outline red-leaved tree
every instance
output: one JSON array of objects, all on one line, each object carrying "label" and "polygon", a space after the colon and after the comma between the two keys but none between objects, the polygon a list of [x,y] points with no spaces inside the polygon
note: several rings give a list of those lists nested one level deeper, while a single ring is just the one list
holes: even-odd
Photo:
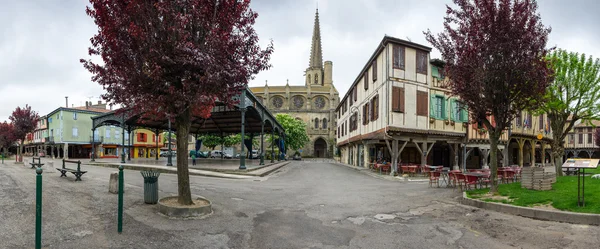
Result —
[{"label": "red-leaved tree", "polygon": [[[429,31],[425,32],[427,40],[441,52],[443,59],[447,62],[446,71],[451,80],[450,85],[453,92],[467,105],[473,120],[484,124],[490,137],[491,185],[490,192],[497,193],[497,155],[500,136],[510,125],[516,114],[525,109],[535,109],[534,104],[543,97],[545,90],[551,81],[551,71],[545,57],[548,51],[546,44],[550,28],[544,27],[537,12],[537,4],[535,0],[486,0],[482,1],[454,0],[458,8],[447,7],[447,15],[444,20],[444,31],[436,36]],[[494,117],[494,123],[489,117]]]},{"label": "red-leaved tree", "polygon": [[2,123],[0,123],[0,149],[2,149],[3,153],[6,154],[7,149],[13,145],[16,141],[17,140],[14,134],[14,127],[11,123],[7,123],[6,121]]},{"label": "red-leaved tree", "polygon": [[[102,98],[138,113],[159,118],[170,117],[174,123],[178,138],[188,138],[192,115],[208,118],[216,99],[229,105],[234,105],[232,97],[240,93],[254,75],[269,68],[268,61],[273,50],[272,43],[263,51],[258,44],[258,37],[253,27],[257,14],[249,8],[250,0],[182,0],[160,1],[134,0],[127,1],[117,0],[90,0],[91,5],[86,10],[87,14],[93,18],[98,28],[98,33],[91,38],[92,47],[88,48],[90,56],[100,56],[105,64],[94,63],[90,60],[81,60],[85,68],[93,74],[92,80],[102,85],[107,92]],[[187,151],[187,139],[177,139],[178,203],[185,205],[192,204],[189,182]]]},{"label": "red-leaved tree", "polygon": [[18,154],[18,162],[22,161],[22,156],[23,144],[26,139],[26,135],[34,131],[39,120],[39,116],[36,112],[31,109],[31,106],[26,105],[24,108],[18,107],[14,110],[12,114],[9,118],[14,126],[14,136],[20,140]]}]

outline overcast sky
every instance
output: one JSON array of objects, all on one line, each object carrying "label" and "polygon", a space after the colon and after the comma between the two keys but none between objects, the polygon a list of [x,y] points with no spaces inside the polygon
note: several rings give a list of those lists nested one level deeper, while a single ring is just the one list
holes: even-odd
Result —
[{"label": "overcast sky", "polygon": [[[69,96],[69,105],[81,106],[88,100],[97,102],[104,89],[90,80],[91,75],[79,63],[79,58],[87,58],[90,37],[98,30],[93,22],[84,12],[88,0],[0,0],[0,122],[6,120],[17,106],[31,105],[41,116],[65,104],[65,96]],[[430,29],[436,33],[441,30],[446,4],[452,4],[452,0],[319,0],[319,8],[323,53],[323,59],[333,61],[333,82],[342,97],[385,34],[429,46],[421,32]],[[303,85],[303,71],[307,68],[315,10],[317,0],[254,0],[251,7],[260,14],[255,26],[263,45],[273,39],[275,50],[271,60],[272,68],[257,75],[249,86],[263,86],[268,79],[269,85],[285,85],[287,79],[291,85]],[[600,1],[588,0],[542,0],[539,5],[543,23],[552,27],[549,45],[600,57],[600,49],[597,45],[600,37],[597,26],[600,21]],[[439,52],[434,50],[432,57],[439,57]]]}]

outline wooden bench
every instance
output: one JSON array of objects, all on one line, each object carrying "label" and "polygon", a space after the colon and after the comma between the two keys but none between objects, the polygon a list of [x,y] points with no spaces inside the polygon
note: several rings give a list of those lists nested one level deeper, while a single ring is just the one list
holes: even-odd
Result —
[{"label": "wooden bench", "polygon": [[[62,173],[60,177],[67,177],[66,173],[69,172],[75,175],[76,178],[75,181],[81,181],[81,176],[87,172],[88,171],[81,171],[80,169],[81,161],[64,160],[63,158],[62,163],[62,168],[55,168]],[[65,167],[66,162],[67,163],[72,163],[77,164],[77,169],[70,169]]]},{"label": "wooden bench", "polygon": [[[32,157],[32,163],[30,163],[32,169],[39,167],[42,167],[44,164],[41,163],[41,158],[39,157]],[[37,164],[36,162],[37,159]]]}]

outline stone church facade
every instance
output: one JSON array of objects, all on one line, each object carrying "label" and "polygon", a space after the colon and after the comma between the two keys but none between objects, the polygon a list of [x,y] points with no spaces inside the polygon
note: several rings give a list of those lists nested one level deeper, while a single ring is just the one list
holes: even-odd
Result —
[{"label": "stone church facade", "polygon": [[[302,156],[317,157],[332,157],[336,142],[335,137],[336,120],[335,109],[339,102],[339,94],[333,85],[332,72],[333,65],[331,61],[323,61],[318,9],[315,16],[311,49],[308,68],[305,71],[305,85],[294,85],[290,86],[288,81],[285,86],[276,86],[252,87],[250,89],[274,115],[281,113],[288,114],[295,118],[303,121],[306,125],[307,131],[310,141],[299,151]],[[287,154],[291,156],[296,152],[290,150]]]}]

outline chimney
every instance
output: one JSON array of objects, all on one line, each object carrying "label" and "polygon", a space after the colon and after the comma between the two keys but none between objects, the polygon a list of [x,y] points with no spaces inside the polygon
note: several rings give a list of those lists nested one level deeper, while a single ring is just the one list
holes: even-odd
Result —
[{"label": "chimney", "polygon": [[[101,105],[102,103],[102,101],[100,100],[98,100],[98,105]],[[90,103],[91,103],[91,102],[90,101]]]},{"label": "chimney", "polygon": [[68,96],[65,96],[66,103],[65,107],[68,108]]}]

